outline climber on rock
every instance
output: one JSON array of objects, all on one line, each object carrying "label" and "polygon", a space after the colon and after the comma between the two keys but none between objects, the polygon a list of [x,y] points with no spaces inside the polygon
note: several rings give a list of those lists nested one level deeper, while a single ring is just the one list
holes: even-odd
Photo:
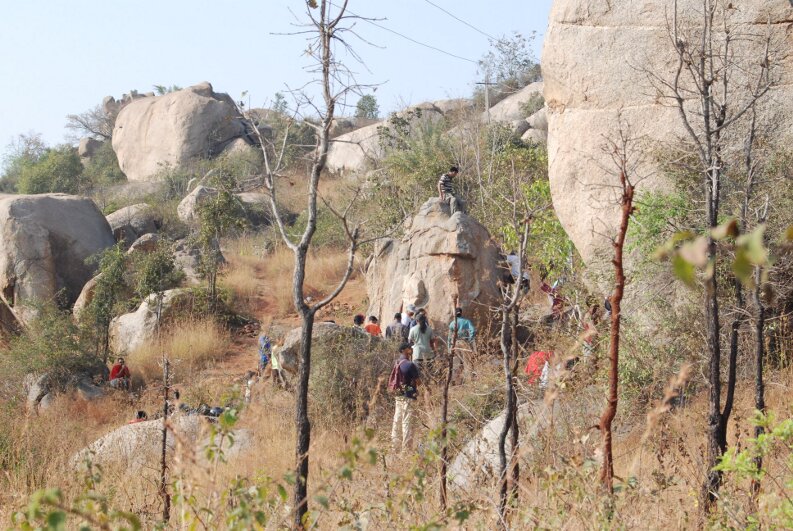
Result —
[{"label": "climber on rock", "polygon": [[459,171],[456,166],[452,166],[448,172],[440,176],[437,185],[440,201],[448,201],[450,209],[452,215],[459,211],[460,212],[465,213],[465,206],[463,200],[454,193],[453,179],[458,175]]}]

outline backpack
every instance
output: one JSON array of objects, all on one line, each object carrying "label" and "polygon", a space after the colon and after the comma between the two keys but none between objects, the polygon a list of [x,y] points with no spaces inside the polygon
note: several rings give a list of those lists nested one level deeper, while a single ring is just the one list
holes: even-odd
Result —
[{"label": "backpack", "polygon": [[401,364],[408,360],[399,360],[393,367],[391,373],[388,384],[388,390],[394,392],[398,392],[402,390],[405,384],[404,380],[404,376],[401,370],[400,371]]}]

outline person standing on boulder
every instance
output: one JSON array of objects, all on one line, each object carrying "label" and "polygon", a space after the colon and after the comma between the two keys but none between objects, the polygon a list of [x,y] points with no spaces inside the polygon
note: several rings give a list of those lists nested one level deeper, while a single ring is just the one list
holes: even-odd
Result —
[{"label": "person standing on boulder", "polygon": [[417,365],[410,361],[411,347],[408,343],[402,343],[399,348],[399,358],[393,367],[388,386],[389,390],[395,393],[395,412],[392,427],[391,438],[394,451],[403,453],[411,449],[412,439],[412,426],[413,410],[416,399],[420,373]]},{"label": "person standing on boulder", "polygon": [[460,172],[456,166],[452,166],[448,172],[440,176],[437,185],[440,201],[448,201],[450,209],[452,215],[457,212],[465,212],[465,206],[463,200],[454,193],[453,180],[458,174]]}]

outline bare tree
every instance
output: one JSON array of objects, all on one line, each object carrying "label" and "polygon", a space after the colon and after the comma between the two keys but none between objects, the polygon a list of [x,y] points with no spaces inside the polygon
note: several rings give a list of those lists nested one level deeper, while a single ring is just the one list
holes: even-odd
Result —
[{"label": "bare tree", "polygon": [[116,117],[115,114],[107,115],[100,104],[84,112],[77,114],[71,114],[67,115],[67,122],[65,127],[76,132],[78,137],[88,136],[107,141],[111,139]]},{"label": "bare tree", "polygon": [[619,142],[611,142],[612,157],[619,169],[619,180],[621,192],[620,203],[620,223],[616,237],[612,242],[614,253],[613,263],[615,275],[614,290],[610,298],[612,310],[611,317],[609,351],[609,392],[607,404],[600,418],[599,427],[602,438],[603,460],[601,472],[601,482],[609,494],[613,494],[613,478],[612,423],[617,413],[619,374],[618,369],[620,345],[621,305],[625,289],[626,279],[623,257],[625,241],[631,216],[634,210],[633,206],[635,187],[631,181],[628,158],[628,149],[629,139],[622,131]]},{"label": "bare tree", "polygon": [[701,0],[701,12],[687,13],[696,23],[684,23],[675,0],[669,34],[676,56],[677,62],[673,78],[667,80],[655,73],[648,73],[661,94],[675,105],[698,164],[696,171],[700,174],[705,198],[705,224],[708,229],[707,250],[708,273],[705,279],[704,299],[708,353],[709,408],[707,426],[707,474],[702,493],[703,509],[709,510],[716,498],[723,476],[714,468],[727,446],[726,430],[731,411],[735,382],[735,358],[729,357],[727,399],[722,410],[721,391],[721,328],[719,284],[717,275],[719,256],[712,230],[718,226],[726,178],[725,162],[731,147],[731,132],[775,85],[769,35],[758,35],[756,30],[744,31],[731,21],[735,11],[732,3],[722,0]]},{"label": "bare tree", "polygon": [[267,191],[274,221],[284,243],[294,253],[293,290],[293,301],[301,320],[301,337],[298,381],[296,391],[296,412],[295,483],[293,497],[294,515],[293,526],[301,530],[306,524],[305,519],[308,509],[309,458],[311,427],[308,411],[308,390],[311,367],[312,335],[316,313],[335,299],[345,286],[353,270],[356,252],[360,246],[375,239],[361,239],[361,222],[351,222],[352,209],[359,195],[358,190],[343,209],[338,209],[323,200],[326,207],[338,218],[348,239],[348,259],[344,273],[335,288],[324,298],[312,305],[307,301],[304,288],[307,260],[317,226],[319,183],[325,166],[331,140],[330,131],[337,107],[350,92],[360,93],[368,87],[355,83],[353,73],[337,59],[336,48],[340,47],[350,56],[359,59],[346,40],[346,36],[352,34],[351,25],[345,25],[349,20],[362,19],[347,12],[348,0],[336,4],[328,0],[305,0],[304,5],[309,22],[305,30],[295,33],[309,36],[308,53],[317,66],[310,72],[316,75],[323,105],[316,105],[311,97],[304,90],[292,92],[299,104],[309,106],[319,117],[319,125],[314,125],[316,145],[310,156],[310,173],[308,177],[307,210],[307,223],[298,239],[290,237],[278,208],[277,198],[278,176],[284,168],[288,134],[283,134],[281,146],[273,146],[264,136],[250,115],[246,115],[253,131],[259,141],[264,157],[263,184]]}]

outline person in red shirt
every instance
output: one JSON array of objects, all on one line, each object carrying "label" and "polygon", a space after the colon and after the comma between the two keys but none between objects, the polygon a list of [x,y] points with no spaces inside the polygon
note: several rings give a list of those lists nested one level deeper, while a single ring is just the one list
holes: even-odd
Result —
[{"label": "person in red shirt", "polygon": [[127,423],[129,424],[134,424],[147,421],[148,417],[146,412],[142,410],[138,410],[140,411],[137,411],[135,419],[132,420]]},{"label": "person in red shirt", "polygon": [[524,372],[528,375],[528,383],[531,384],[539,383],[540,388],[545,388],[547,384],[548,371],[547,367],[553,354],[552,352],[536,351],[529,356]]},{"label": "person in red shirt", "polygon": [[378,323],[378,319],[374,316],[369,316],[369,323],[363,328],[366,332],[373,336],[378,336],[376,337],[382,336],[382,331]]},{"label": "person in red shirt", "polygon": [[111,369],[109,380],[109,384],[112,388],[130,390],[130,372],[128,367],[127,367],[123,358],[119,357]]}]

